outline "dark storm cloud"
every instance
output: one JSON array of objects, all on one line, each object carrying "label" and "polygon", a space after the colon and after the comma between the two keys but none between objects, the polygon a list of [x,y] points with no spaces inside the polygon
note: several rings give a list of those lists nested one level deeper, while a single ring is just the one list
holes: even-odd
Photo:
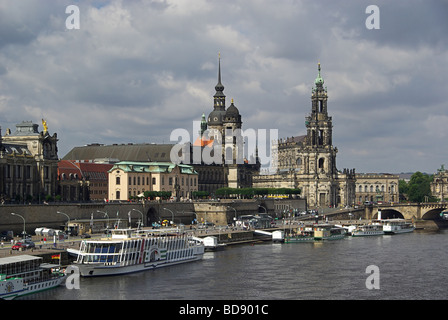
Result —
[{"label": "dark storm cloud", "polygon": [[[278,128],[280,137],[304,134],[306,130],[304,120],[310,111],[310,98],[319,60],[329,95],[329,112],[333,119],[334,144],[338,149],[338,168],[355,167],[358,172],[392,172],[412,170],[435,171],[448,155],[430,144],[443,146],[448,136],[443,124],[447,117],[444,88],[448,71],[446,1],[376,1],[380,11],[381,30],[368,30],[365,26],[367,1],[301,1],[235,0],[223,2],[218,0],[86,1],[24,1],[0,0],[0,109],[3,115],[1,127],[12,127],[23,120],[39,121],[42,117],[46,117],[51,131],[58,132],[60,156],[64,156],[72,147],[89,143],[169,142],[170,132],[176,128],[185,128],[192,132],[192,121],[212,111],[217,75],[218,52],[221,52],[222,77],[228,106],[232,97],[241,113],[244,128]],[[65,29],[66,5],[75,4],[80,7],[81,27],[78,31]]]}]

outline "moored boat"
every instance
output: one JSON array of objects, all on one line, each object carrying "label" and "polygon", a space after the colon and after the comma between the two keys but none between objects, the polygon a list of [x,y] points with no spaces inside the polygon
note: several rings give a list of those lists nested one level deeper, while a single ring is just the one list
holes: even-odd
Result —
[{"label": "moored boat", "polygon": [[178,233],[176,230],[154,230],[114,229],[111,236],[112,237],[98,240],[82,240],[77,259],[73,264],[79,268],[80,275],[84,277],[116,275],[137,272],[162,267],[169,266],[202,259],[204,252],[204,246],[203,242],[195,240],[192,236]]},{"label": "moored boat", "polygon": [[373,236],[384,235],[383,226],[379,223],[370,223],[372,224],[368,224],[359,226],[351,232],[351,233],[353,237],[366,236]]},{"label": "moored boat", "polygon": [[385,234],[397,234],[413,232],[415,228],[414,224],[403,219],[385,219],[387,220],[382,220],[383,222],[383,230]]},{"label": "moored boat", "polygon": [[59,270],[59,266],[55,265],[42,263],[43,259],[42,257],[28,255],[20,255],[4,258],[0,258],[0,299],[10,300],[22,296],[54,288],[62,284],[65,278],[64,273]]},{"label": "moored boat", "polygon": [[344,228],[335,226],[330,224],[321,224],[323,225],[318,225],[314,227],[314,239],[317,240],[337,240],[345,238],[346,234],[346,230]]},{"label": "moored boat", "polygon": [[314,232],[313,228],[309,227],[307,227],[303,228],[297,229],[295,233],[291,233],[291,232],[286,236],[284,242],[287,243],[299,243],[310,242],[314,242]]}]

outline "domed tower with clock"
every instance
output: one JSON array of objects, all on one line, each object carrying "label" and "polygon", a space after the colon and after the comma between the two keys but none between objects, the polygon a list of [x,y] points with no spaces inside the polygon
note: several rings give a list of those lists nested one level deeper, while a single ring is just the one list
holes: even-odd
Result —
[{"label": "domed tower with clock", "polygon": [[[207,153],[213,154],[212,158],[216,160],[212,163],[193,164],[198,173],[199,191],[207,191],[213,193],[216,189],[224,187],[239,188],[252,186],[252,176],[259,173],[260,165],[254,151],[254,155],[244,155],[244,146],[239,144],[242,140],[242,117],[232,98],[230,106],[226,109],[226,97],[224,93],[224,86],[221,80],[221,58],[219,55],[218,64],[218,82],[215,87],[215,93],[213,97],[213,110],[209,113],[206,124],[202,119],[200,132],[202,136],[193,144],[193,148],[198,148]],[[215,157],[214,148],[217,146],[221,148],[221,157]],[[244,157],[246,156],[251,160],[256,161],[249,161]]]},{"label": "domed tower with clock", "polygon": [[221,82],[221,59],[219,56],[218,67],[218,82],[215,88],[216,92],[214,96],[214,110],[209,114],[207,124],[208,134],[208,138],[214,140],[214,143],[221,145],[224,162],[228,164],[236,164],[238,155],[242,150],[238,150],[237,141],[241,131],[236,129],[242,129],[242,122],[240,113],[238,109],[234,104],[233,98],[230,105],[226,110],[226,97],[223,92],[225,88]]}]

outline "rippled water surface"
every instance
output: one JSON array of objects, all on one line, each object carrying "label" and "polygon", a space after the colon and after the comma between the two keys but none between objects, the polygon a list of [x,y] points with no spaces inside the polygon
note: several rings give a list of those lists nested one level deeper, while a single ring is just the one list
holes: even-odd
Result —
[{"label": "rippled water surface", "polygon": [[[448,273],[448,230],[435,233],[426,233],[416,232],[409,234],[354,238],[318,243],[282,244],[267,243],[252,245],[229,246],[223,251],[207,253],[201,261],[122,276],[98,278],[81,278],[80,289],[69,290],[63,287],[22,298],[31,299],[71,300],[126,299],[188,299],[193,300],[228,299],[351,299],[447,299],[448,295],[445,280]],[[366,272],[366,268],[373,264],[379,268],[379,289],[366,289],[366,280],[371,274]]]}]

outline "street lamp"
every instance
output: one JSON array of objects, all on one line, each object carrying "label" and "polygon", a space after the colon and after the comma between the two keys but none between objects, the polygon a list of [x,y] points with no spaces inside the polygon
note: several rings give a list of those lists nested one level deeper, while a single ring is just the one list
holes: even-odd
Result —
[{"label": "street lamp", "polygon": [[108,229],[109,221],[109,217],[107,213],[108,212],[102,212],[104,211],[97,210],[98,213],[103,213],[106,218],[107,218],[107,222],[106,229]]},{"label": "street lamp", "polygon": [[24,237],[26,233],[25,222],[25,221],[24,217],[18,214],[11,212],[11,215],[16,216],[18,216],[23,219],[23,228],[22,237]]},{"label": "street lamp", "polygon": [[165,210],[170,211],[172,215],[172,219],[171,224],[175,223],[174,222],[174,214],[172,210],[166,208],[162,208]]},{"label": "street lamp", "polygon": [[141,222],[142,220],[141,224],[143,228],[144,226],[144,222],[143,224],[144,218],[144,216],[142,212],[136,209],[131,209],[134,211],[135,211],[139,212],[142,216],[142,219]]},{"label": "street lamp", "polygon": [[237,212],[235,208],[230,206],[227,206],[227,208],[233,209],[235,213],[235,215],[234,219],[236,222],[237,218]]},{"label": "street lamp", "polygon": [[69,231],[70,217],[69,218],[68,214],[58,211],[56,212],[63,215],[64,215],[68,218],[67,227],[67,231]]}]

